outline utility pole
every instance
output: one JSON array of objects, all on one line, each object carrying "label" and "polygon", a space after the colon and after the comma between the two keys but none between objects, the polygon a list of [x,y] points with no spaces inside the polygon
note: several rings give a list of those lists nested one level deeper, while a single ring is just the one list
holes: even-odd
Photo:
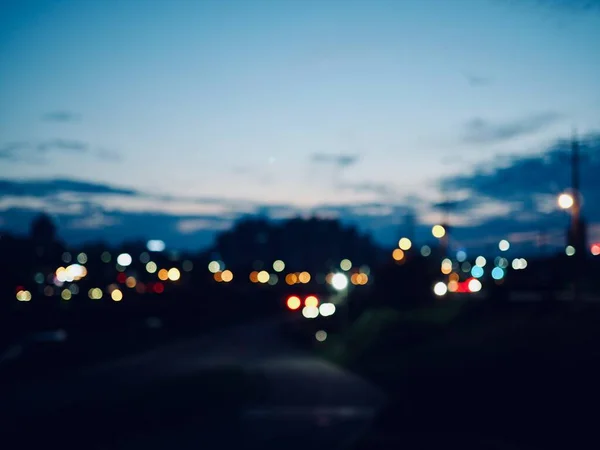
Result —
[{"label": "utility pole", "polygon": [[582,264],[585,257],[586,250],[585,245],[586,240],[581,213],[580,174],[580,151],[579,144],[575,130],[573,134],[571,149],[571,184],[573,203],[571,210],[571,219],[570,228],[568,234],[568,244],[574,247],[575,251],[573,268],[570,270],[574,270],[573,277],[574,300],[579,302],[581,295],[579,283],[581,276]]}]

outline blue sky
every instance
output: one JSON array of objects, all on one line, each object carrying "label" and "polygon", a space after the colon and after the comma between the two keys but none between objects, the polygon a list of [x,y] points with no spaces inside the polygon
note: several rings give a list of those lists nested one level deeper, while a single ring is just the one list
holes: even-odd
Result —
[{"label": "blue sky", "polygon": [[[444,184],[445,179],[470,177],[481,171],[550,151],[576,127],[583,137],[600,131],[600,51],[600,9],[581,7],[588,2],[476,0],[186,1],[182,0],[60,1],[3,1],[0,16],[0,178],[29,186],[40,180],[75,180],[135,190],[136,195],[113,192],[82,192],[75,189],[31,194],[4,192],[0,204],[4,226],[15,230],[30,211],[44,209],[61,217],[66,233],[84,240],[103,226],[106,233],[122,236],[131,214],[159,217],[155,232],[183,243],[195,232],[205,239],[240,215],[263,207],[275,216],[325,209],[370,228],[384,240],[401,222],[407,206],[414,207],[424,225],[438,220],[440,213],[432,206],[447,196],[458,199],[480,195],[471,184]],[[484,194],[485,202],[456,213],[457,226],[496,220],[515,210],[515,204]],[[92,216],[86,228],[76,224]],[[522,231],[497,229],[499,234]],[[563,180],[552,189],[565,188]],[[545,212],[537,203],[534,212]]]}]

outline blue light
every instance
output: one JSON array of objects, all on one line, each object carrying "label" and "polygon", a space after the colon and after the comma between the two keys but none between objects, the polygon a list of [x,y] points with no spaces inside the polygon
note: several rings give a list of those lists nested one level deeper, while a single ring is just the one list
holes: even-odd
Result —
[{"label": "blue light", "polygon": [[482,277],[484,273],[484,269],[482,267],[475,265],[477,266],[473,266],[471,270],[471,275],[476,278],[478,278]]},{"label": "blue light", "polygon": [[459,250],[456,255],[456,259],[460,262],[461,262],[465,261],[467,257],[466,252],[462,251],[464,250]]},{"label": "blue light", "polygon": [[503,269],[499,267],[495,267],[492,271],[491,274],[493,279],[494,278],[495,280],[499,280],[503,278],[504,276],[504,271]]}]

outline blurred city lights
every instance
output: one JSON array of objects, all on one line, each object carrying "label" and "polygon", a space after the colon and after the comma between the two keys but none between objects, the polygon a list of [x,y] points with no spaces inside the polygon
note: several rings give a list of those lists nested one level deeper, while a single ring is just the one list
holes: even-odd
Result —
[{"label": "blurred city lights", "polygon": [[563,193],[558,196],[558,197],[557,201],[558,205],[561,209],[567,209],[571,208],[574,204],[574,199],[572,195],[567,193]]},{"label": "blurred city lights", "polygon": [[232,271],[228,270],[226,270],[221,273],[221,277],[223,282],[231,282],[233,278],[233,274]]},{"label": "blurred city lights", "polygon": [[189,260],[184,260],[182,263],[182,269],[186,272],[191,272],[193,269],[193,262]]},{"label": "blurred city lights", "polygon": [[286,275],[285,280],[288,285],[293,285],[298,282],[298,278],[296,274],[294,273],[290,273]]},{"label": "blurred city lights", "polygon": [[432,235],[437,238],[443,238],[446,233],[446,232],[445,228],[441,225],[434,225],[432,228]]},{"label": "blurred city lights", "polygon": [[77,255],[77,259],[78,263],[82,264],[86,264],[88,260],[88,258],[86,254],[82,252]]},{"label": "blurred city lights", "polygon": [[139,257],[140,262],[143,264],[145,264],[149,262],[150,260],[150,256],[148,252],[142,252]]},{"label": "blurred city lights", "polygon": [[306,307],[318,307],[319,303],[319,302],[316,296],[311,295],[307,297],[306,298],[304,303]]},{"label": "blurred city lights", "polygon": [[446,294],[448,289],[447,290],[447,285],[443,282],[439,282],[435,284],[433,290],[436,296],[442,296]]},{"label": "blurred city lights", "polygon": [[450,259],[446,258],[442,261],[441,266],[441,272],[446,275],[452,272],[453,266],[452,262]]},{"label": "blurred city lights", "polygon": [[261,270],[257,275],[257,279],[260,283],[264,283],[263,284],[268,282],[270,276],[268,272],[264,270]]},{"label": "blurred city lights", "polygon": [[510,243],[506,240],[504,239],[499,242],[498,246],[501,252],[502,251],[507,251],[510,247]]},{"label": "blurred city lights", "polygon": [[273,273],[269,275],[269,277],[268,284],[272,286],[277,284],[279,280],[279,278],[277,274]]},{"label": "blurred city lights", "polygon": [[71,299],[72,297],[72,292],[68,289],[63,289],[61,293],[61,297],[62,299],[67,301]]},{"label": "blurred city lights", "polygon": [[487,262],[485,257],[481,256],[478,256],[475,261],[475,264],[480,267],[485,267],[486,263]]},{"label": "blurred city lights", "polygon": [[482,289],[482,285],[480,281],[478,279],[472,278],[474,279],[469,280],[468,284],[468,288],[470,292],[478,292]]},{"label": "blurred city lights", "polygon": [[151,252],[160,252],[164,251],[165,247],[165,243],[161,240],[149,240],[147,243],[147,249]]},{"label": "blurred city lights", "polygon": [[327,317],[332,315],[335,313],[336,309],[335,305],[332,303],[324,303],[319,306],[319,310],[320,314],[324,317]]},{"label": "blurred city lights", "polygon": [[213,277],[216,282],[222,282],[222,271],[221,273],[220,271],[213,274]]},{"label": "blurred city lights", "polygon": [[161,281],[165,281],[168,280],[168,272],[165,268],[159,270],[157,276]]},{"label": "blurred city lights", "polygon": [[32,296],[29,290],[19,290],[16,295],[16,299],[21,302],[28,302],[31,300]]},{"label": "blurred city lights", "polygon": [[575,255],[576,251],[574,247],[570,245],[569,245],[565,247],[565,252],[567,256],[571,256]]},{"label": "blurred city lights", "polygon": [[299,297],[295,296],[291,296],[287,299],[286,303],[287,307],[291,310],[297,310],[301,305],[301,301]]},{"label": "blurred city lights", "polygon": [[591,252],[593,256],[597,256],[600,255],[600,244],[596,243],[591,246]]},{"label": "blurred city lights", "polygon": [[91,299],[101,299],[103,295],[102,290],[98,288],[91,288],[88,292],[88,297]]},{"label": "blurred city lights", "polygon": [[399,248],[397,248],[393,250],[392,255],[393,259],[397,261],[401,261],[404,257],[405,256],[404,251]]},{"label": "blurred city lights", "polygon": [[317,341],[322,342],[323,342],[327,339],[327,335],[326,331],[322,330],[320,330],[315,333],[315,337]]},{"label": "blurred city lights", "polygon": [[282,272],[285,268],[285,263],[281,260],[277,260],[273,262],[273,270],[275,270],[275,272]]},{"label": "blurred city lights", "polygon": [[117,256],[117,264],[124,267],[128,267],[132,262],[132,256],[127,253],[123,253]]},{"label": "blurred city lights", "polygon": [[221,269],[221,267],[218,261],[211,261],[208,265],[208,270],[213,274],[220,271]]},{"label": "blurred city lights", "polygon": [[471,264],[467,261],[466,261],[461,264],[461,270],[466,273],[470,272],[471,268]]},{"label": "blurred city lights", "polygon": [[478,265],[474,265],[471,270],[471,274],[473,277],[478,278],[482,277],[484,273],[484,269],[480,266]]},{"label": "blurred city lights", "polygon": [[171,268],[170,270],[169,268],[167,275],[169,280],[173,281],[177,281],[179,280],[181,275],[179,270],[176,268]]},{"label": "blurred city lights", "polygon": [[466,260],[467,256],[466,252],[462,250],[459,250],[456,254],[456,259],[460,262],[462,262]]},{"label": "blurred city lights", "polygon": [[146,265],[146,271],[149,273],[155,273],[157,269],[157,265],[155,262],[151,261],[149,261]]},{"label": "blurred city lights", "polygon": [[128,276],[125,282],[125,285],[129,288],[135,288],[135,287],[137,283],[136,279],[132,276]]},{"label": "blurred city lights", "polygon": [[123,295],[122,292],[118,289],[114,289],[111,293],[111,297],[113,301],[118,302],[122,300],[123,299]]},{"label": "blurred city lights", "polygon": [[421,248],[421,254],[423,257],[427,257],[430,256],[431,252],[431,248],[427,245],[423,245]]},{"label": "blurred city lights", "polygon": [[409,250],[412,246],[412,244],[411,240],[405,237],[404,237],[400,239],[398,245],[401,250],[405,251]]},{"label": "blurred city lights", "polygon": [[70,253],[68,252],[64,252],[61,257],[63,262],[68,264],[69,263],[70,263],[72,258]]},{"label": "blurred city lights", "polygon": [[352,267],[352,262],[348,259],[343,259],[340,263],[340,268],[344,271],[349,271]]},{"label": "blurred city lights", "polygon": [[447,286],[449,292],[457,292],[459,288],[459,284],[457,280],[453,280],[449,281]]},{"label": "blurred city lights", "polygon": [[101,261],[105,263],[109,263],[111,260],[111,255],[108,251],[104,251],[101,255]]},{"label": "blurred city lights", "polygon": [[306,284],[310,282],[311,277],[309,273],[305,271],[298,274],[298,279],[301,283]]},{"label": "blurred city lights", "polygon": [[319,314],[319,309],[316,307],[310,307],[306,306],[302,309],[302,313],[305,318],[310,319],[316,318]]},{"label": "blurred city lights", "polygon": [[348,278],[345,274],[339,273],[337,273],[333,275],[331,282],[332,286],[337,290],[342,290],[346,288],[348,284]]},{"label": "blurred city lights", "polygon": [[492,271],[491,274],[493,279],[498,280],[502,279],[504,276],[504,271],[503,269],[499,267],[495,267]]}]

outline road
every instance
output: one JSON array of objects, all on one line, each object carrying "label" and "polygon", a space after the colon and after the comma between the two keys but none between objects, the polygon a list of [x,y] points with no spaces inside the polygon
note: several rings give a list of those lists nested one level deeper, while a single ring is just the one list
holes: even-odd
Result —
[{"label": "road", "polygon": [[366,382],[330,363],[317,358],[308,351],[298,349],[281,337],[282,319],[267,319],[218,331],[202,337],[162,347],[145,353],[82,369],[62,379],[24,383],[8,392],[0,392],[0,403],[16,414],[25,414],[32,408],[52,414],[57,408],[85,399],[89,404],[113,392],[115,387],[139,386],[144,383],[152,384],[166,377],[188,376],[208,368],[232,364],[242,366],[246,372],[262,375],[268,387],[265,397],[246,406],[233,429],[215,428],[213,437],[199,432],[193,421],[166,433],[148,434],[120,443],[112,448],[134,449],[143,448],[147,450],[176,447],[180,450],[191,448],[213,448],[206,444],[215,442],[214,448],[222,448],[231,443],[240,448],[278,448],[284,445],[288,448],[340,448],[357,437],[368,428],[371,420],[384,403],[383,394]]}]

